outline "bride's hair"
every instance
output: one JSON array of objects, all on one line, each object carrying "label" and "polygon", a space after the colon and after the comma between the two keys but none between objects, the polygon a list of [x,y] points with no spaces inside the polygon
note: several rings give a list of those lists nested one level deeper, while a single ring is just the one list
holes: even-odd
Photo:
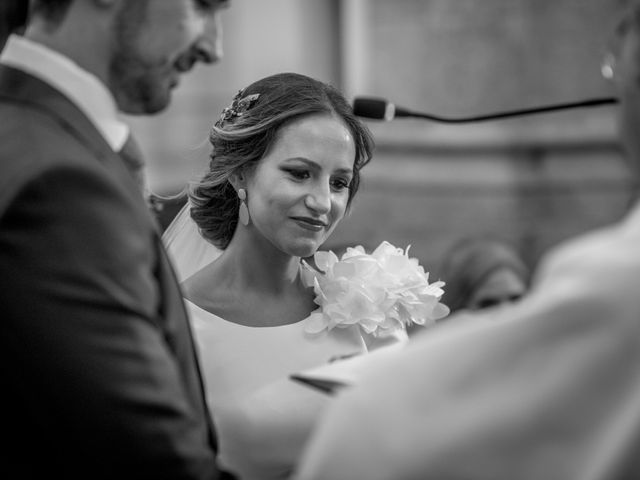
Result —
[{"label": "bride's hair", "polygon": [[348,207],[359,187],[359,171],[372,158],[373,140],[370,132],[353,113],[352,109],[341,93],[333,86],[300,74],[290,73],[280,73],[259,80],[240,92],[232,105],[223,112],[223,116],[211,129],[209,139],[212,146],[208,171],[201,180],[191,183],[189,187],[189,197],[191,205],[191,216],[198,226],[203,237],[223,250],[229,244],[237,225],[240,201],[235,190],[228,180],[235,174],[253,170],[274,141],[278,132],[285,124],[308,115],[324,113],[338,116],[348,127],[354,140],[356,153],[354,158],[353,177],[349,189]]}]

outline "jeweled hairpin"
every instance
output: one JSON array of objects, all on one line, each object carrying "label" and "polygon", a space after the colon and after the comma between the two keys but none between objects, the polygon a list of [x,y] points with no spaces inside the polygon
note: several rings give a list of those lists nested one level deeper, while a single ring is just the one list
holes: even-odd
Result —
[{"label": "jeweled hairpin", "polygon": [[223,128],[225,122],[237,117],[242,116],[245,112],[251,108],[258,99],[260,95],[259,93],[248,95],[243,97],[244,90],[240,90],[235,96],[230,106],[223,109],[220,117],[215,124],[218,128]]}]

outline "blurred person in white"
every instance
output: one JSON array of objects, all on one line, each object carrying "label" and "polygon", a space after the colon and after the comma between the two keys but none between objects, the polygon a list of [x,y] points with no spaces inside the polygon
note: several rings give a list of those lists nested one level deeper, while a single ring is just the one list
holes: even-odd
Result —
[{"label": "blurred person in white", "polygon": [[[640,207],[637,203],[621,222],[565,242],[543,256],[529,292],[520,302],[493,312],[464,313],[467,322],[452,321],[418,337],[383,366],[364,374],[358,384],[340,394],[320,422],[297,470],[296,479],[380,479],[569,480],[640,479],[640,313]],[[640,1],[609,0],[612,8],[620,8],[620,19],[603,72],[614,81],[621,104],[619,110],[620,131],[634,177],[639,175],[640,160]]]},{"label": "blurred person in white", "polygon": [[377,346],[407,340],[404,328],[382,340],[368,335],[355,323],[327,330],[308,330],[318,309],[313,281],[314,271],[303,259],[313,256],[345,216],[358,189],[361,168],[370,161],[373,145],[369,131],[354,115],[351,108],[339,91],[320,81],[294,73],[280,73],[259,80],[239,92],[210,131],[211,151],[209,167],[203,178],[189,186],[189,201],[165,233],[165,241],[181,278],[200,353],[209,400],[220,440],[220,462],[243,479],[288,478],[317,416],[329,400],[325,394],[291,381],[289,375],[347,356],[364,353]]}]

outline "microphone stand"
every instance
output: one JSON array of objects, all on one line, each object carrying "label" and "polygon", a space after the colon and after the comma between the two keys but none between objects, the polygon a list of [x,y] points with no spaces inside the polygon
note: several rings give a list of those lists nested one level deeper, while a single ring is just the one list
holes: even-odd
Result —
[{"label": "microphone stand", "polygon": [[[453,124],[460,123],[466,123],[493,120],[511,117],[523,116],[562,110],[584,107],[590,107],[614,104],[618,103],[618,99],[613,97],[604,97],[575,102],[571,102],[507,111],[464,117],[446,117],[413,111],[393,105],[393,118],[407,117],[427,119],[436,122]],[[357,116],[363,116],[366,118],[373,118],[366,114],[360,115],[356,112]],[[363,98],[364,102],[369,99]],[[370,100],[376,101],[375,98]]]},{"label": "microphone stand", "polygon": [[411,112],[410,115],[404,115],[402,111],[396,111],[396,117],[400,117],[407,116],[423,118],[443,123],[456,123],[475,122],[535,114],[582,107],[590,107],[618,103],[617,98],[600,98],[577,102],[571,102],[531,108],[487,114],[475,116],[453,118],[415,112]]}]

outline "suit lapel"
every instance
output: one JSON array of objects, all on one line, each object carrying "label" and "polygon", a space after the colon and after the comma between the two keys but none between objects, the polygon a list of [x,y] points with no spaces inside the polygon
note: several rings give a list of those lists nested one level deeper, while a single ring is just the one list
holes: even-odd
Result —
[{"label": "suit lapel", "polygon": [[5,65],[0,65],[0,98],[9,102],[20,103],[43,112],[55,118],[58,123],[66,130],[94,153],[96,157],[103,159],[112,158],[115,154],[104,138],[88,118],[78,107],[59,91],[40,79],[22,71]]},{"label": "suit lapel", "polygon": [[117,177],[117,182],[128,190],[130,194],[141,200],[136,203],[140,206],[144,216],[151,224],[154,229],[159,232],[157,222],[149,212],[134,176],[118,153],[114,152],[110,146],[88,117],[67,97],[50,85],[36,77],[20,70],[4,65],[0,65],[0,99],[7,102],[22,104],[28,108],[32,108],[52,117],[58,124],[92,153],[94,158],[101,162],[111,173]]}]

